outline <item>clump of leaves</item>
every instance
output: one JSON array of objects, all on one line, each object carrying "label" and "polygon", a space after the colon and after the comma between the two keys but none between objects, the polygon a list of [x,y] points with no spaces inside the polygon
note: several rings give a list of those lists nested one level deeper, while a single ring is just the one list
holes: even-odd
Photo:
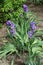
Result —
[{"label": "clump of leaves", "polygon": [[[0,13],[1,11],[0,21],[3,22],[7,20],[8,19],[12,19],[19,16],[19,13],[23,13],[21,12],[22,8],[22,4],[27,0],[11,0],[13,1],[9,0],[1,0],[0,3]],[[13,16],[13,14],[14,14],[14,15]]]},{"label": "clump of leaves", "polygon": [[16,48],[13,44],[9,43],[6,43],[0,50],[1,50],[0,53],[0,58],[1,58],[7,55],[8,54],[12,54],[13,52],[17,52]]}]

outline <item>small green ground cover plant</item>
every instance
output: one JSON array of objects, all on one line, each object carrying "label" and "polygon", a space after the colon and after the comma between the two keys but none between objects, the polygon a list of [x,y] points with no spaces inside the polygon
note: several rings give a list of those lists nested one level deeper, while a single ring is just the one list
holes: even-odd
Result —
[{"label": "small green ground cover plant", "polygon": [[4,22],[8,19],[12,19],[12,21],[15,17],[18,18],[19,16],[19,14],[23,12],[22,8],[22,4],[27,0],[0,0],[0,22]]},{"label": "small green ground cover plant", "polygon": [[2,27],[2,23],[4,23],[9,19],[14,20],[14,18],[18,18],[20,13],[21,13],[23,12],[22,8],[22,4],[27,0],[11,0],[13,1],[9,0],[0,0],[0,29]]},{"label": "small green ground cover plant", "polygon": [[[13,23],[11,20],[7,20],[6,24],[8,33],[7,35],[10,40],[1,48],[0,49],[0,58],[6,57],[6,56],[10,54],[14,54],[15,51],[15,54],[19,55],[19,52],[22,52],[22,55],[26,50],[28,54],[25,62],[23,63],[26,65],[41,65],[40,59],[43,54],[43,50],[42,46],[43,44],[43,40],[40,40],[42,39],[38,36],[43,34],[43,31],[40,31],[40,29],[37,29],[37,22],[35,22],[35,18],[32,18],[31,14],[30,13],[27,5],[23,4],[23,14],[22,12],[18,18],[17,20],[15,17]],[[13,61],[11,64],[13,65]]]}]

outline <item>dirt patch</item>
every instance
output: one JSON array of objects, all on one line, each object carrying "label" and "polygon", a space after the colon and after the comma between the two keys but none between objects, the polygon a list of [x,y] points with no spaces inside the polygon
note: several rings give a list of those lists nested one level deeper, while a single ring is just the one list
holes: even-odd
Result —
[{"label": "dirt patch", "polygon": [[37,15],[39,20],[42,21],[43,21],[43,5],[37,5],[37,6],[33,4],[31,4],[29,5],[28,3],[30,11],[34,12],[35,14],[36,15]]},{"label": "dirt patch", "polygon": [[0,60],[0,65],[8,65],[10,64],[6,61],[8,60],[2,59],[4,60]]},{"label": "dirt patch", "polygon": [[2,27],[1,29],[0,27],[0,47],[3,43],[4,45],[4,42],[8,41],[6,40],[7,30],[5,23]]},{"label": "dirt patch", "polygon": [[7,32],[5,23],[2,27],[1,29],[0,27],[0,38],[5,37]]},{"label": "dirt patch", "polygon": [[32,3],[28,0],[27,0],[26,4],[29,6],[29,10],[33,12],[37,15],[39,20],[43,21],[43,5],[36,5]]}]

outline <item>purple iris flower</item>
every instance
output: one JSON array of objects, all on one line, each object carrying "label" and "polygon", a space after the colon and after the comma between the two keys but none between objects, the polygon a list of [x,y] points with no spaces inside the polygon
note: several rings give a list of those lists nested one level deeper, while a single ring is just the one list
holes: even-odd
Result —
[{"label": "purple iris flower", "polygon": [[24,4],[23,7],[24,11],[27,12],[28,12],[28,6]]},{"label": "purple iris flower", "polygon": [[34,22],[32,22],[30,23],[31,31],[28,32],[29,39],[30,37],[31,39],[35,31],[36,27],[36,23]]},{"label": "purple iris flower", "polygon": [[12,36],[14,36],[16,32],[16,30],[14,29],[10,29],[10,32]]},{"label": "purple iris flower", "polygon": [[15,24],[9,20],[6,22],[6,25],[10,27],[10,32],[12,36],[14,36],[16,32]]},{"label": "purple iris flower", "polygon": [[10,26],[12,30],[13,29],[15,28],[15,25],[12,21]]},{"label": "purple iris flower", "polygon": [[30,31],[28,33],[29,38],[32,38],[33,33],[34,32]]},{"label": "purple iris flower", "polygon": [[9,19],[6,23],[7,26],[10,26],[11,25],[11,21]]},{"label": "purple iris flower", "polygon": [[30,25],[31,29],[34,31],[36,28],[36,23],[35,22],[31,22]]},{"label": "purple iris flower", "polygon": [[11,30],[13,28],[15,28],[15,24],[9,20],[6,22],[7,27],[8,26],[10,26]]},{"label": "purple iris flower", "polygon": [[13,37],[14,36],[16,32],[15,24],[12,22],[11,21],[10,29],[11,27],[10,32]]}]

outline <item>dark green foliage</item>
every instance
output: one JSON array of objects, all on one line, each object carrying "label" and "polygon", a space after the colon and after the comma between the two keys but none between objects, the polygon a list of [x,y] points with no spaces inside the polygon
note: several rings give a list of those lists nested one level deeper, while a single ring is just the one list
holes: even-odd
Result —
[{"label": "dark green foliage", "polygon": [[22,13],[22,4],[25,3],[23,2],[27,0],[0,0],[0,22],[6,21],[8,19],[12,19],[19,16],[20,13]]}]

